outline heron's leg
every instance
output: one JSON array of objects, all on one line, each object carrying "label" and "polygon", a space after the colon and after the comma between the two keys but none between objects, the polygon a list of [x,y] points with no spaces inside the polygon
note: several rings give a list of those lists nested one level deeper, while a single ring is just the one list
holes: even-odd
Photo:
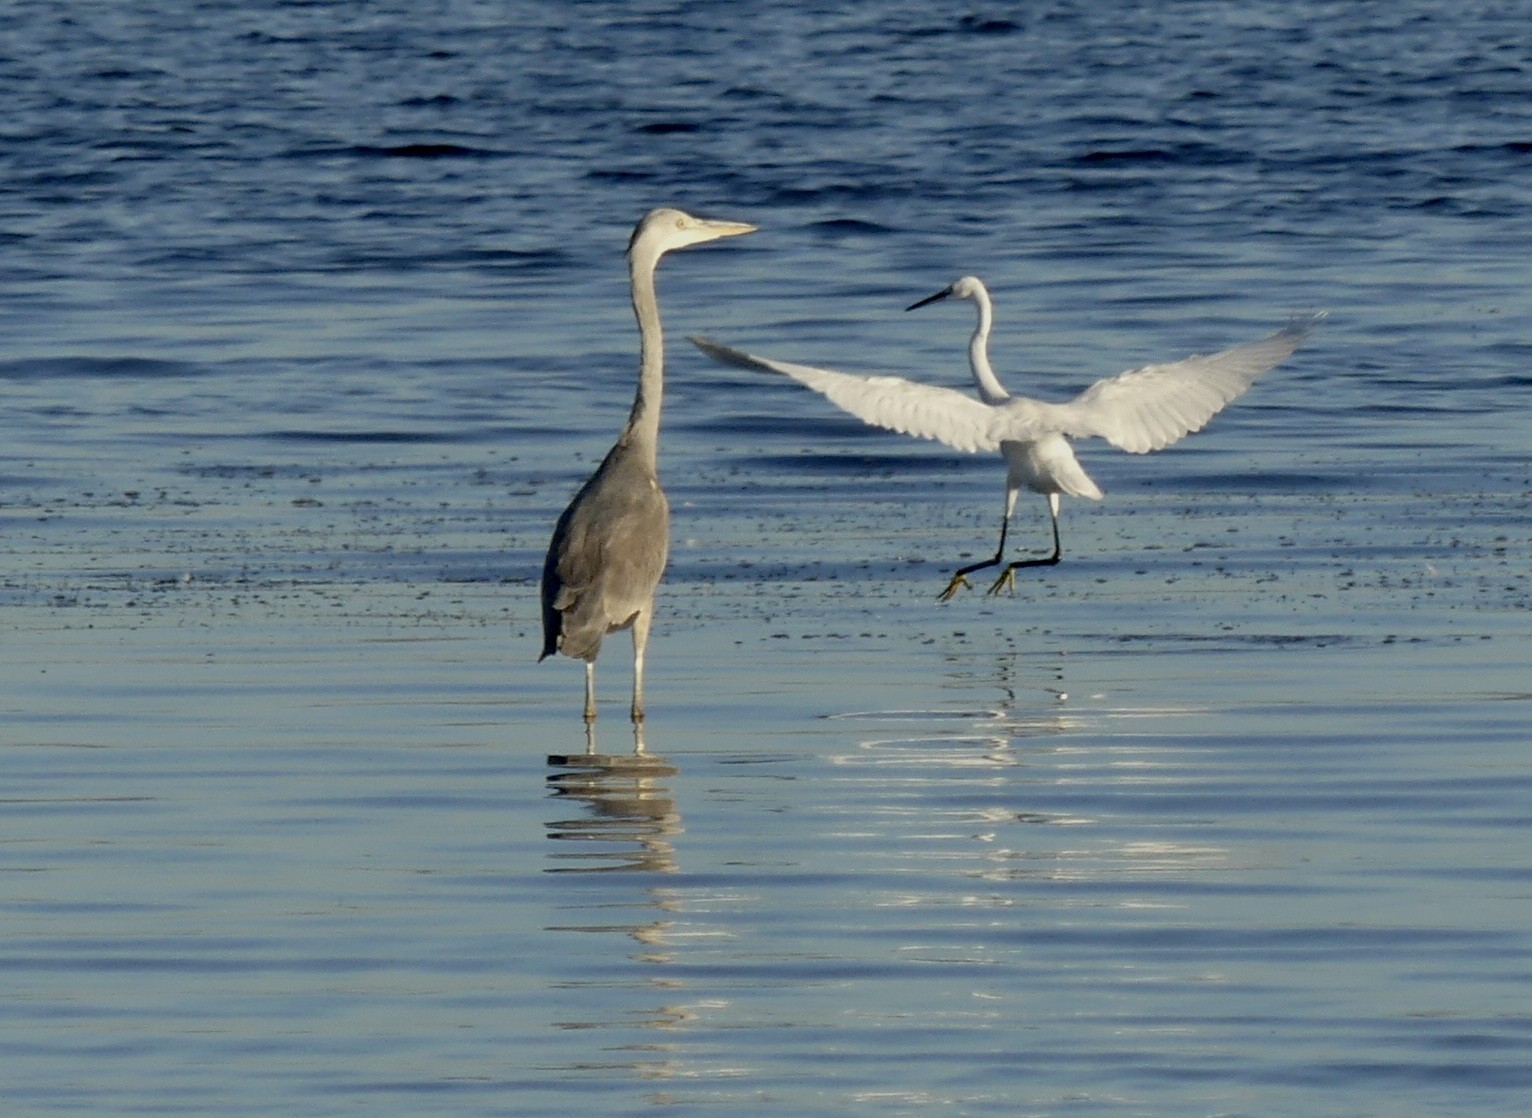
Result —
[{"label": "heron's leg", "polygon": [[635,724],[643,723],[645,715],[645,709],[643,693],[643,677],[645,658],[645,651],[650,629],[650,612],[646,609],[639,612],[633,621],[632,630],[634,653],[634,673],[632,705],[630,712],[631,721]]},{"label": "heron's leg", "polygon": [[588,726],[596,720],[595,690],[594,679],[595,665],[593,660],[586,662],[585,703],[584,712],[584,720]]},{"label": "heron's leg", "polygon": [[975,571],[998,565],[1002,562],[1009,523],[1017,498],[1018,490],[1008,488],[1005,503],[999,541],[995,555],[990,559],[966,566],[955,572],[946,588],[939,596],[939,601],[947,601],[952,599],[960,588],[971,586],[966,576]]},{"label": "heron's leg", "polygon": [[1057,565],[1062,557],[1058,523],[1059,495],[1051,492],[1048,497],[1052,526],[1054,546],[1052,554],[1043,558],[1014,561],[1009,564],[989,590],[989,595],[996,595],[1003,589],[1015,592],[1015,569],[1022,568]]}]

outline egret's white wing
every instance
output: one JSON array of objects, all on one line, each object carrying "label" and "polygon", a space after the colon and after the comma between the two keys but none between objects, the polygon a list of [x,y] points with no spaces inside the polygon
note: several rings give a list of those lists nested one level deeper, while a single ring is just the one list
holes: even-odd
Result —
[{"label": "egret's white wing", "polygon": [[[721,344],[705,337],[693,336],[689,339],[704,353],[723,364],[783,374],[820,393],[841,408],[869,424],[913,436],[935,440],[964,452],[998,450],[1000,439],[991,430],[996,409],[957,390],[914,382],[891,376],[856,375],[759,357]],[[1006,438],[1023,437],[1007,432]]]},{"label": "egret's white wing", "polygon": [[[1203,427],[1217,412],[1252,386],[1256,379],[1291,355],[1324,315],[1317,315],[1293,322],[1271,337],[1206,356],[1194,356],[1169,364],[1144,366],[1097,382],[1066,404],[1043,405],[1048,425],[1074,437],[1100,436],[1127,452],[1142,453],[1162,448]],[[1037,417],[1023,417],[1022,426],[1035,429]]]}]

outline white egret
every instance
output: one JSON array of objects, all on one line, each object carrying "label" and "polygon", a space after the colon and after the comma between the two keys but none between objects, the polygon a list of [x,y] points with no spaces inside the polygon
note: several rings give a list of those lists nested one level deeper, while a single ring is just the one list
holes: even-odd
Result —
[{"label": "white egret", "polygon": [[755,225],[701,219],[671,208],[651,210],[635,227],[627,251],[633,305],[641,337],[640,377],[631,413],[614,446],[557,521],[544,564],[541,586],[544,644],[540,660],[557,652],[586,662],[585,722],[595,721],[594,667],[604,636],[623,629],[632,629],[634,668],[631,718],[636,726],[644,720],[643,671],[655,593],[668,557],[668,503],[657,476],[657,448],[664,375],[663,339],[654,282],[656,264],[667,251],[755,231]]},{"label": "white egret", "polygon": [[987,289],[978,278],[966,275],[940,291],[909,306],[910,310],[949,297],[974,300],[979,318],[969,344],[969,359],[980,400],[955,390],[889,376],[855,375],[755,356],[700,336],[690,339],[705,353],[724,364],[785,374],[821,394],[846,411],[872,425],[942,443],[967,452],[1000,450],[1008,465],[1006,492],[999,544],[994,557],[959,569],[939,597],[945,602],[969,584],[967,574],[1004,563],[1006,532],[1022,487],[1047,497],[1053,532],[1053,552],[1045,557],[1010,562],[990,588],[991,595],[1013,587],[1017,568],[1058,564],[1062,556],[1058,524],[1060,494],[1099,500],[1104,494],[1078,463],[1068,438],[1098,436],[1127,452],[1142,453],[1160,449],[1205,426],[1214,415],[1295,350],[1323,315],[1297,319],[1271,337],[1208,355],[1141,367],[1098,381],[1066,404],[1011,396],[992,371],[987,352],[994,311]]}]

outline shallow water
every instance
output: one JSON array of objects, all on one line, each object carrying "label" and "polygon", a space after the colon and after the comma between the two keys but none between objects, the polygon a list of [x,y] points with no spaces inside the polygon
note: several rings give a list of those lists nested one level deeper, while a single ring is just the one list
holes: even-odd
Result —
[{"label": "shallow water", "polygon": [[[926,6],[490,5],[115,5],[63,20],[50,4],[16,5],[1,52],[0,237],[0,619],[1,1078],[9,1114],[629,1114],[676,1104],[738,1114],[1503,1115],[1532,1087],[1529,604],[1529,59],[1520,4],[1392,7],[1322,4],[1052,5],[1020,17],[932,15]],[[1002,497],[1000,464],[867,430],[795,386],[709,365],[679,338],[700,330],[770,355],[961,384],[969,308],[898,309],[968,271],[986,278],[999,303],[995,361],[1012,388],[1056,399],[1118,368],[1262,336],[1296,310],[1331,311],[1314,340],[1202,433],[1148,458],[1081,448],[1108,500],[1064,505],[1065,563],[1022,579],[1015,597],[933,601],[953,567],[989,553]],[[672,556],[650,653],[645,761],[631,758],[626,638],[613,638],[598,668],[603,717],[586,743],[576,664],[535,662],[537,573],[553,520],[626,416],[637,352],[619,254],[636,217],[663,202],[759,223],[759,235],[666,259],[660,285],[671,347],[662,469],[674,508]],[[1047,517],[1035,497],[1018,509],[1013,546],[1043,547]]]}]

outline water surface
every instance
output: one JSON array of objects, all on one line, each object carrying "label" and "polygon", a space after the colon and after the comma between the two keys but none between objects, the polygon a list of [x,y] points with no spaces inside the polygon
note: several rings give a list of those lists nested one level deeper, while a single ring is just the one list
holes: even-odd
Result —
[{"label": "water surface", "polygon": [[[497,4],[120,4],[71,14],[24,2],[6,17],[0,157],[0,621],[1,1076],[10,1114],[631,1114],[678,1104],[732,1114],[1505,1115],[1532,1088],[1529,703],[1529,58],[1522,5],[1083,5],[952,15],[921,5]],[[952,569],[991,551],[1003,494],[1001,464],[867,430],[796,386],[710,365],[679,338],[700,331],[779,357],[963,385],[969,307],[900,308],[971,271],[998,299],[995,362],[1013,390],[1058,399],[1118,369],[1263,336],[1296,311],[1331,311],[1315,339],[1200,435],[1149,458],[1081,448],[1108,500],[1064,505],[1064,564],[1023,577],[1015,597],[934,602]],[[632,760],[625,637],[601,657],[601,719],[588,757],[576,664],[537,664],[536,579],[551,523],[627,415],[637,354],[620,253],[635,219],[658,203],[759,223],[760,234],[666,259],[659,286],[671,342],[662,471],[674,507],[672,556],[650,652],[647,761]],[[1024,498],[1011,534],[1019,550],[1048,544],[1043,502]]]}]

